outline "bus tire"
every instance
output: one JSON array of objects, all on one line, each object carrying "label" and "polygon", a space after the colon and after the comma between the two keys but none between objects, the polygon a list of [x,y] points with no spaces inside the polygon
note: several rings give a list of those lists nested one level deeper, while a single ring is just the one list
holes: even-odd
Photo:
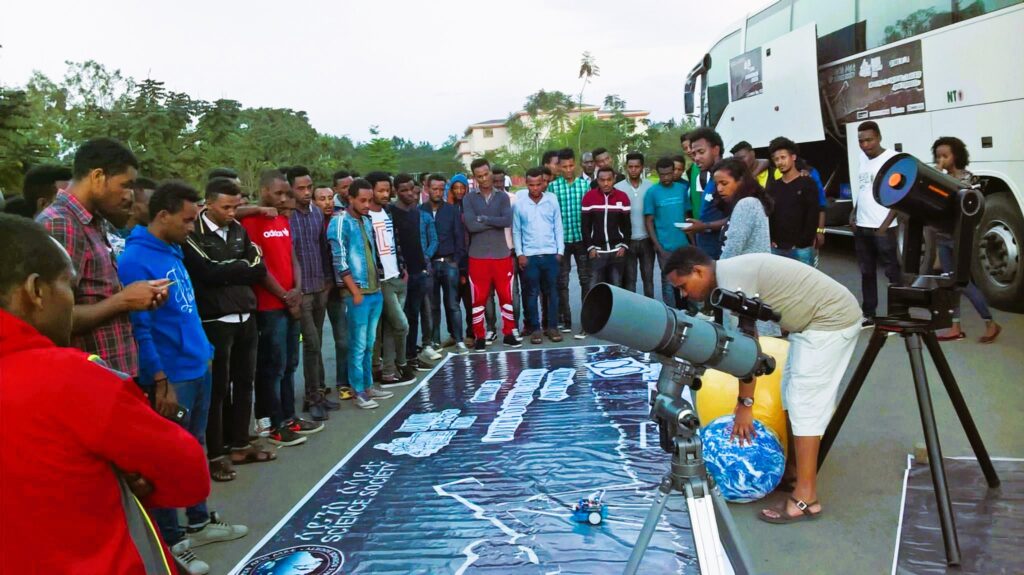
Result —
[{"label": "bus tire", "polygon": [[1022,260],[1022,251],[1024,247],[1024,219],[1012,193],[1006,191],[987,195],[984,213],[976,234],[976,255],[973,259],[972,275],[975,282],[985,295],[989,304],[997,309],[1014,312],[1024,312],[1024,266]]}]

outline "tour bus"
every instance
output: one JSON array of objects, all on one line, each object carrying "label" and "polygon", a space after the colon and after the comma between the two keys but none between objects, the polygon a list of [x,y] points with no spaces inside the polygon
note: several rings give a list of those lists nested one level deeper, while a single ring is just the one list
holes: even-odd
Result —
[{"label": "tour bus", "polygon": [[970,154],[970,170],[980,177],[986,197],[985,215],[977,233],[974,277],[993,305],[1002,309],[1024,312],[1024,220],[1021,207],[1024,200],[1024,65],[1016,59],[1024,57],[1024,0],[778,0],[730,27],[688,75],[684,101],[686,112],[692,115],[699,100],[700,124],[714,127],[722,136],[727,150],[743,139],[763,152],[772,138],[783,135],[799,143],[801,156],[820,171],[830,197],[827,217],[831,232],[848,233],[850,181],[855,181],[860,156],[855,125],[868,119],[879,123],[883,147],[912,154],[930,165],[932,142],[940,136],[957,136],[966,143]]}]

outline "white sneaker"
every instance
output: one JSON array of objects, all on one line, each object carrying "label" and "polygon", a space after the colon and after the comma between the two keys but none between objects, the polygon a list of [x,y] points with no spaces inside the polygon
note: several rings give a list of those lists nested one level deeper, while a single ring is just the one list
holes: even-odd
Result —
[{"label": "white sneaker", "polygon": [[513,337],[518,341],[521,342],[523,341],[523,337],[521,336],[520,332],[517,328],[513,328],[512,333]]},{"label": "white sneaker", "polygon": [[187,533],[193,549],[211,543],[234,540],[246,536],[249,531],[247,527],[243,525],[233,525],[226,522],[222,521],[216,512],[210,513],[210,522],[197,531]]},{"label": "white sneaker", "polygon": [[356,395],[354,399],[357,406],[362,409],[374,409],[380,406],[374,399],[364,398],[360,395]]},{"label": "white sneaker", "polygon": [[487,346],[491,345],[497,341],[498,337],[496,331],[487,331],[485,339]]},{"label": "white sneaker", "polygon": [[440,343],[434,342],[429,345],[434,352],[443,357],[444,351],[443,352],[444,349]]},{"label": "white sneaker", "polygon": [[459,355],[468,355],[469,353],[468,348],[464,342],[458,342],[456,345],[456,353]]},{"label": "white sneaker", "polygon": [[436,349],[430,345],[426,345],[423,349],[421,353],[427,360],[432,361],[436,361],[442,359],[443,356]]},{"label": "white sneaker", "polygon": [[379,388],[375,385],[368,390],[368,394],[371,399],[386,399],[391,398],[395,395],[392,392]]},{"label": "white sneaker", "polygon": [[176,563],[182,572],[192,575],[207,575],[210,571],[210,566],[205,562],[197,558],[191,550],[191,544],[190,539],[186,538],[181,541],[170,548],[172,554]]},{"label": "white sneaker", "polygon": [[261,418],[256,421],[256,434],[260,437],[264,438],[269,437],[272,427],[270,418]]}]

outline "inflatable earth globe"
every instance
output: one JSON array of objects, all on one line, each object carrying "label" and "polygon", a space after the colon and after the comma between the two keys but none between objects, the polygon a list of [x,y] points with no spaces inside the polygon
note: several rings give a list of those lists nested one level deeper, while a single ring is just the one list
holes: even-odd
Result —
[{"label": "inflatable earth globe", "polygon": [[785,456],[781,445],[776,435],[758,420],[754,420],[756,436],[751,444],[740,445],[739,441],[730,441],[734,419],[733,415],[718,417],[700,431],[703,444],[703,454],[709,474],[713,477],[725,499],[730,502],[743,503],[757,501],[772,492],[778,485],[782,477],[785,465]]}]

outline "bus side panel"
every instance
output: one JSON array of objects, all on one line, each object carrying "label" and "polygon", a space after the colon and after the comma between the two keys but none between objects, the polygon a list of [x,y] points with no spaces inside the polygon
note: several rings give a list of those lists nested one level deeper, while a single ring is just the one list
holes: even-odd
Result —
[{"label": "bus side panel", "polygon": [[[815,25],[809,24],[774,40],[761,47],[763,93],[728,103],[716,127],[728,149],[741,140],[746,140],[755,148],[766,147],[772,138],[784,135],[798,142],[820,141],[824,139],[818,86]],[[712,66],[728,66],[729,62],[713,62]]]},{"label": "bus side panel", "polygon": [[[960,26],[922,37],[922,52],[924,68],[926,104],[929,111],[935,111],[1024,98],[1024,66],[1021,61],[1024,51],[1024,5],[967,21]],[[966,141],[973,155],[978,143]],[[941,132],[941,124],[936,124],[937,131]],[[1019,145],[1013,150],[1022,150]]]}]

